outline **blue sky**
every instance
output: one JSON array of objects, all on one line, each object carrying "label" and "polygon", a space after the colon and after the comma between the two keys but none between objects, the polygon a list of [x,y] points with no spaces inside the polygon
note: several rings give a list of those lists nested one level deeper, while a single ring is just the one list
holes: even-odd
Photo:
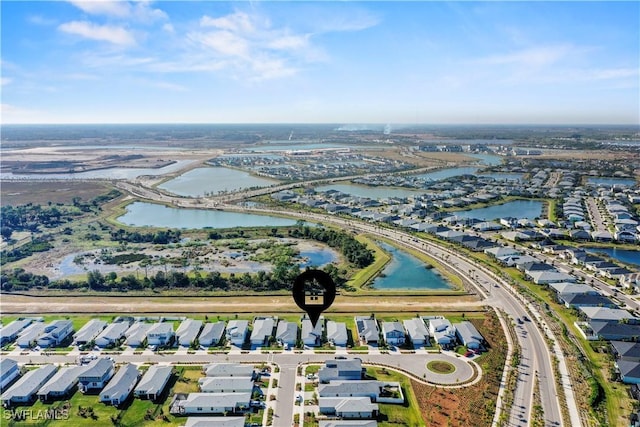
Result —
[{"label": "blue sky", "polygon": [[640,115],[640,3],[636,2],[314,2],[84,1],[1,1],[1,50],[2,123],[289,123],[566,124],[638,124]]}]

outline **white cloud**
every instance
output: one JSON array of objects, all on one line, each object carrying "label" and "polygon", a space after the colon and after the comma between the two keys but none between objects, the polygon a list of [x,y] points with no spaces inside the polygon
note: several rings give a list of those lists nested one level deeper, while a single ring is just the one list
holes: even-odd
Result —
[{"label": "white cloud", "polygon": [[85,21],[72,21],[60,25],[58,29],[64,32],[81,36],[88,39],[102,41],[106,41],[118,45],[125,46],[134,45],[136,42],[133,34],[129,31],[121,27],[108,25],[100,25]]},{"label": "white cloud", "polygon": [[129,3],[125,1],[90,0],[84,0],[80,1],[76,0],[69,0],[72,4],[88,14],[99,15],[106,15],[124,18],[130,16],[131,12],[131,7]]},{"label": "white cloud", "polygon": [[1,77],[0,80],[0,85],[3,86],[10,84],[13,80],[13,79],[6,77]]},{"label": "white cloud", "polygon": [[162,29],[166,32],[171,33],[175,33],[175,30],[172,24],[171,23],[167,23],[163,25]]},{"label": "white cloud", "polygon": [[478,62],[491,65],[518,65],[528,67],[532,66],[537,67],[545,66],[553,64],[563,59],[575,49],[569,44],[561,44],[563,45],[535,47],[522,50],[506,54],[494,55],[480,59]]},{"label": "white cloud", "polygon": [[249,41],[241,36],[228,31],[214,31],[216,32],[204,33],[192,33],[188,35],[189,38],[205,46],[213,49],[217,52],[224,55],[246,57],[249,52]]},{"label": "white cloud", "polygon": [[[242,12],[237,12],[229,15],[217,18],[212,18],[206,15],[200,19],[200,25],[203,27],[210,27],[237,32],[247,33],[251,33],[255,31],[254,21],[256,21],[256,16],[250,16],[246,13]],[[268,25],[267,21],[262,23]]]},{"label": "white cloud", "polygon": [[272,49],[281,50],[291,50],[302,49],[308,47],[309,43],[309,35],[300,35],[296,36],[286,35],[267,42],[266,46]]}]

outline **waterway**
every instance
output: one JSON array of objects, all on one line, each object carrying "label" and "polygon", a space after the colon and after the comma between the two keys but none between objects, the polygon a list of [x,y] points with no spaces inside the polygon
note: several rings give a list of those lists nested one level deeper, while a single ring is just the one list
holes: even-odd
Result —
[{"label": "waterway", "polygon": [[375,186],[371,186],[352,184],[333,184],[315,188],[315,190],[321,192],[330,190],[334,190],[355,196],[373,199],[381,199],[393,197],[398,197],[402,198],[409,197],[414,197],[425,193],[423,191],[412,189],[393,187]]},{"label": "waterway", "polygon": [[271,216],[242,213],[200,209],[177,208],[169,207],[164,205],[144,202],[136,202],[127,205],[125,214],[117,218],[117,221],[130,226],[145,227],[143,226],[191,229],[211,228],[216,229],[239,227],[291,226],[296,224],[296,220]]},{"label": "waterway", "polygon": [[377,277],[372,284],[373,289],[386,290],[449,290],[453,288],[435,269],[428,269],[425,263],[407,252],[385,243],[379,242],[377,243],[392,256],[391,260],[382,271],[382,275]]},{"label": "waterway", "polygon": [[254,187],[265,187],[276,183],[279,181],[254,176],[246,172],[224,167],[205,167],[191,170],[181,175],[158,186],[157,187],[178,195],[194,197],[203,196],[206,194],[211,194],[215,195],[221,192],[229,192]]},{"label": "waterway", "polygon": [[194,162],[194,160],[179,160],[172,164],[159,168],[126,168],[118,167],[74,173],[56,173],[26,174],[0,173],[0,180],[69,180],[78,179],[82,180],[91,179],[134,179],[139,176],[144,175],[157,176],[175,172]]},{"label": "waterway", "polygon": [[542,212],[543,202],[535,200],[517,200],[502,204],[469,210],[452,212],[452,214],[462,218],[475,218],[483,220],[492,220],[505,217],[509,217],[533,219],[540,217]]},{"label": "waterway", "polygon": [[640,270],[640,248],[637,250],[633,250],[623,249],[611,247],[596,247],[594,248],[588,248],[587,251],[594,254],[602,253],[614,259],[624,263],[633,265]]}]

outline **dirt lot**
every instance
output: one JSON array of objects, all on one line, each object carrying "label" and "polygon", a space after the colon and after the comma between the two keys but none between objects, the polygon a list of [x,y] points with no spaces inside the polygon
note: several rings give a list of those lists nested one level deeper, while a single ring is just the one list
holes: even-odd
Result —
[{"label": "dirt lot", "polygon": [[[195,297],[188,298],[180,297],[119,296],[37,297],[3,294],[0,307],[3,314],[18,314],[89,313],[93,314],[106,313],[236,313],[299,313],[300,309],[295,304],[290,295],[266,296]],[[327,312],[340,313],[353,313],[416,312],[452,310],[469,311],[483,311],[482,303],[471,296],[410,296],[360,297],[338,296],[334,304]]]},{"label": "dirt lot", "polygon": [[2,181],[0,189],[0,202],[2,206],[11,205],[17,205],[30,203],[39,204],[47,204],[49,201],[53,203],[62,203],[71,204],[74,197],[79,197],[85,201],[90,200],[97,196],[108,192],[110,189],[110,185],[94,182],[36,182]]}]

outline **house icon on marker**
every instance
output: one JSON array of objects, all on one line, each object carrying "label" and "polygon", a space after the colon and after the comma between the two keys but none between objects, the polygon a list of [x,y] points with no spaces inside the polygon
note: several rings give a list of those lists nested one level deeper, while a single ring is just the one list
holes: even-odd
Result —
[{"label": "house icon on marker", "polygon": [[313,290],[309,291],[305,291],[305,305],[324,305],[324,298],[325,290]]}]

